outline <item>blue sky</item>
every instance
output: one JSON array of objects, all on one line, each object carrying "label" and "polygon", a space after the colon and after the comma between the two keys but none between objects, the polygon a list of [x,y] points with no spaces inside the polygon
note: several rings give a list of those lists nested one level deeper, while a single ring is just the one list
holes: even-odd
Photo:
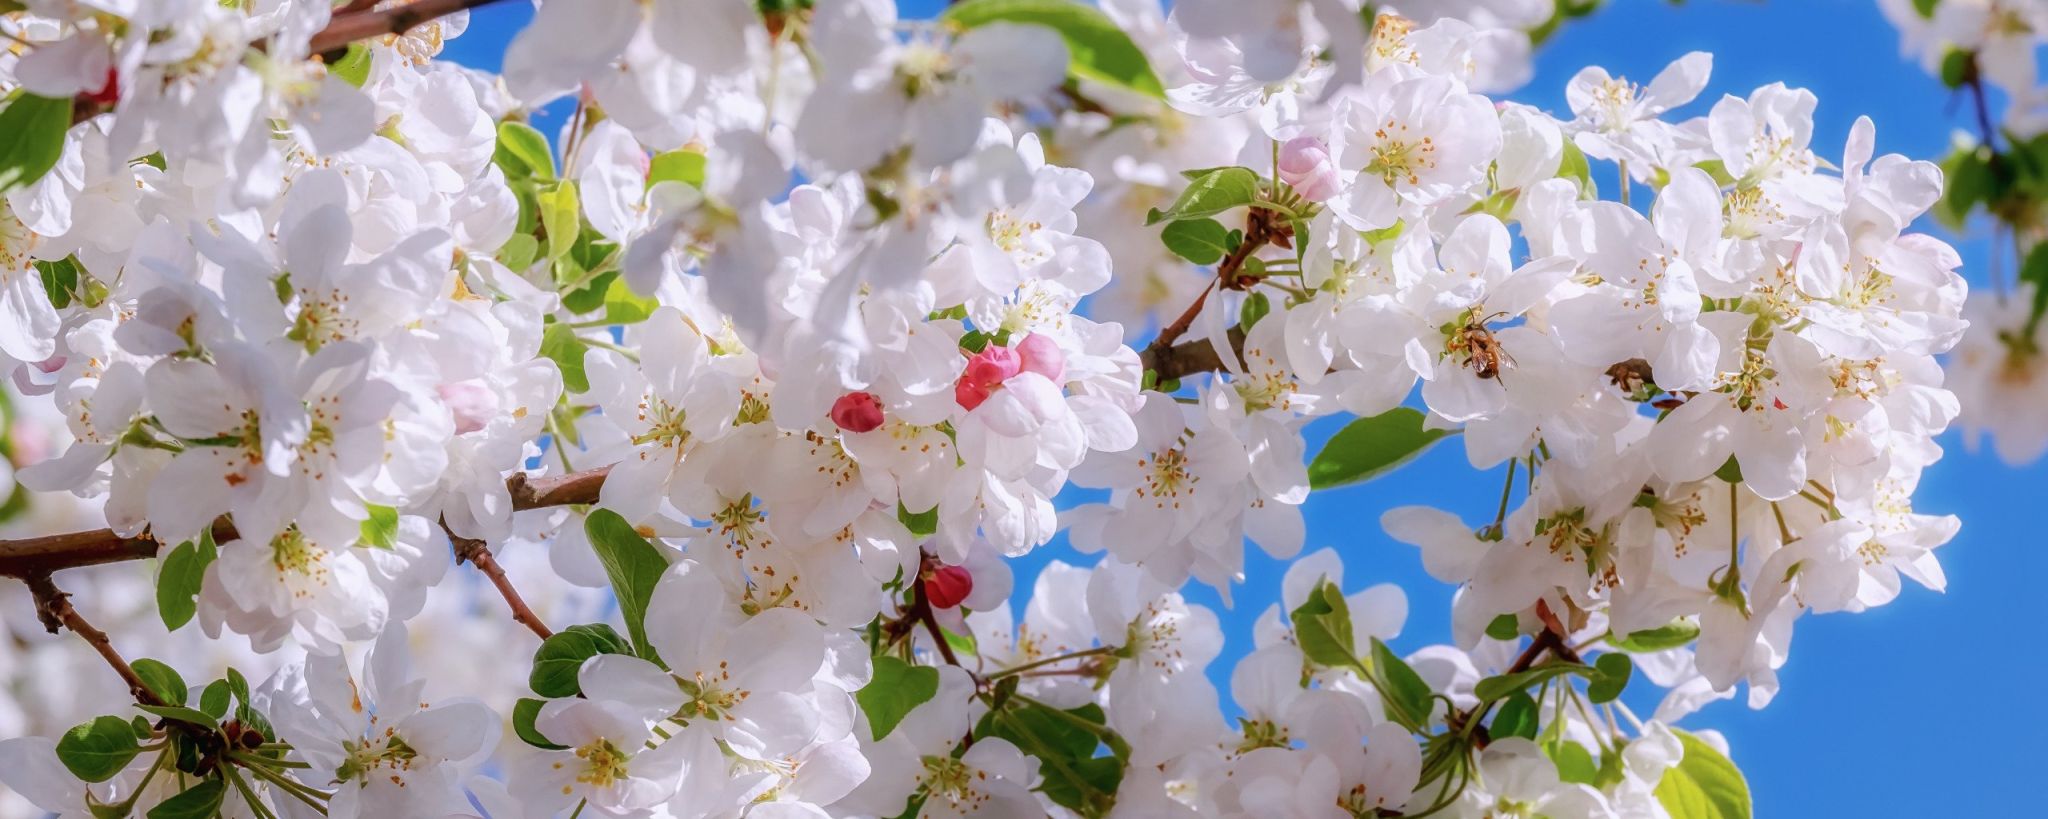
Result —
[{"label": "blue sky", "polygon": [[[1923,512],[1957,514],[1965,521],[1960,536],[1939,552],[1950,579],[1946,595],[1910,587],[1893,605],[1861,615],[1808,616],[1800,621],[1779,698],[1762,712],[1733,701],[1712,704],[1685,724],[1724,731],[1749,779],[1761,816],[2005,814],[2039,802],[2029,782],[2048,758],[2012,727],[2029,723],[2032,686],[2048,669],[2019,602],[2037,596],[2048,566],[2029,507],[2048,483],[2048,464],[2009,469],[1988,454],[1971,454],[1953,433],[1943,440],[1950,455],[1928,472],[1916,500]],[[1511,98],[1563,112],[1565,82],[1581,67],[1594,63],[1642,82],[1688,50],[1712,51],[1717,61],[1708,91],[1680,117],[1703,113],[1715,99],[1776,81],[1813,90],[1820,99],[1813,147],[1824,157],[1835,157],[1857,115],[1876,121],[1879,151],[1938,160],[1969,113],[1935,80],[1899,56],[1896,34],[1869,0],[1696,0],[1676,5],[1656,0],[1614,0],[1607,9],[1568,25],[1538,53],[1534,81]],[[1383,581],[1401,585],[1411,598],[1409,626],[1393,647],[1402,652],[1449,639],[1449,588],[1427,577],[1414,549],[1388,539],[1376,524],[1381,511],[1400,505],[1427,502],[1480,522],[1491,514],[1501,479],[1469,470],[1456,443],[1436,449],[1390,479],[1315,495],[1306,506],[1310,549],[1332,546],[1345,556],[1348,591]],[[1222,613],[1230,646],[1210,671],[1224,692],[1234,660],[1250,647],[1252,618],[1276,600],[1284,566],[1252,550],[1235,609],[1224,611],[1210,590],[1191,585],[1190,597]],[[507,40],[531,13],[525,3],[502,3],[475,13],[470,33],[449,45],[448,58],[495,69]],[[1972,286],[1984,286],[1990,243],[1982,226],[1962,236],[1943,235],[1961,249]],[[1017,562],[1020,605],[1037,568],[1053,558],[1082,562],[1061,540]],[[904,3],[905,17],[929,14],[936,2]],[[1639,680],[1630,701],[1655,705],[1649,686]],[[1311,428],[1312,445],[1336,427],[1328,420]]]}]

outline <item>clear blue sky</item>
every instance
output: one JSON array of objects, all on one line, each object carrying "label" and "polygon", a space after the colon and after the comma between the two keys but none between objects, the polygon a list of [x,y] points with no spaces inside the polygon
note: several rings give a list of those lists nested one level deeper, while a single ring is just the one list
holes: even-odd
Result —
[{"label": "clear blue sky", "polygon": [[[2048,564],[2031,511],[2048,482],[2048,464],[2010,470],[1988,454],[1967,453],[1953,433],[1943,441],[1950,455],[1928,472],[1917,499],[1920,511],[1961,515],[1962,534],[1939,552],[1950,579],[1946,596],[1911,587],[1894,603],[1873,613],[1802,617],[1777,701],[1761,712],[1731,700],[1710,705],[1686,724],[1723,730],[1750,781],[1761,816],[2028,815],[2041,804],[2032,782],[2048,759],[2031,735],[2033,684],[2048,676],[2044,650],[2031,644],[2040,622],[2021,601],[2039,597]],[[1898,56],[1897,35],[1869,0],[1693,0],[1676,6],[1657,0],[1613,0],[1608,8],[1566,27],[1539,53],[1534,81],[1516,99],[1562,112],[1567,78],[1589,63],[1644,82],[1671,60],[1693,49],[1715,53],[1714,80],[1686,116],[1702,113],[1723,93],[1741,94],[1774,80],[1811,89],[1820,99],[1814,148],[1834,158],[1858,114],[1876,120],[1879,150],[1938,160],[1968,113],[1938,82]],[[1498,476],[1472,474],[1456,444],[1439,448],[1388,480],[1316,495],[1306,504],[1310,549],[1333,546],[1345,556],[1349,591],[1380,581],[1400,584],[1410,594],[1410,621],[1394,648],[1402,652],[1449,639],[1449,588],[1426,576],[1414,549],[1387,539],[1376,523],[1384,509],[1417,502],[1447,507],[1473,521],[1491,514]],[[1284,566],[1251,549],[1247,580],[1236,592],[1237,608],[1224,612],[1209,590],[1191,585],[1189,596],[1222,612],[1230,646],[1210,671],[1227,698],[1228,671],[1251,644],[1252,619],[1276,599]],[[525,3],[503,3],[476,13],[470,33],[450,45],[449,58],[495,69],[508,37],[531,13]],[[1984,285],[1989,241],[1981,230],[1951,239],[1962,251],[1973,287]],[[1036,568],[1057,557],[1080,562],[1062,540],[1017,562],[1020,607]],[[928,15],[938,2],[903,3],[904,17]],[[1312,445],[1335,427],[1327,422],[1311,428]],[[1639,680],[1631,702],[1653,692]]]}]

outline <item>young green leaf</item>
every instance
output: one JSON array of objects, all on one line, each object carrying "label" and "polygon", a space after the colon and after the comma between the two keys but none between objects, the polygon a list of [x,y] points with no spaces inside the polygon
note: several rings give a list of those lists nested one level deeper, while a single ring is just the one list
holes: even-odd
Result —
[{"label": "young green leaf", "polygon": [[136,704],[135,708],[161,718],[211,729],[220,723],[210,715],[197,709],[180,706],[163,706]]},{"label": "young green leaf", "polygon": [[1585,156],[1572,140],[1567,139],[1562,142],[1563,151],[1556,177],[1573,180],[1578,184],[1581,200],[1598,200],[1598,187],[1591,174],[1590,166]]},{"label": "young green leaf", "polygon": [[545,702],[534,698],[520,698],[515,704],[513,711],[513,725],[517,736],[529,745],[546,750],[563,750],[568,747],[554,743],[538,731],[535,725],[536,719]]},{"label": "young green leaf", "polygon": [[1170,252],[1194,264],[1207,265],[1218,263],[1229,251],[1228,241],[1229,231],[1220,223],[1210,218],[1195,218],[1171,222],[1162,230],[1161,240]]},{"label": "young green leaf", "polygon": [[561,372],[564,385],[571,393],[583,393],[590,389],[584,361],[587,346],[568,325],[551,321],[545,325],[539,352],[542,356],[555,361]]},{"label": "young green leaf", "polygon": [[874,673],[867,685],[855,693],[856,700],[868,718],[873,738],[878,741],[888,736],[911,710],[929,700],[938,692],[939,673],[936,668],[912,665],[895,656],[884,655],[874,658]]},{"label": "young green leaf", "polygon": [[74,255],[60,260],[36,260],[32,263],[38,272],[46,294],[54,307],[61,310],[69,306],[73,300],[83,271]]},{"label": "young green leaf", "polygon": [[230,705],[231,697],[230,686],[223,680],[215,680],[201,691],[199,710],[211,717],[218,719],[225,716]]},{"label": "young green leaf", "polygon": [[1234,166],[1215,169],[1190,182],[1171,206],[1165,210],[1153,209],[1145,222],[1150,225],[1169,220],[1181,220],[1213,216],[1257,201],[1260,175],[1248,168]]},{"label": "young green leaf", "polygon": [[581,693],[578,674],[585,661],[600,654],[616,654],[629,655],[633,653],[631,645],[608,625],[600,624],[573,625],[545,639],[535,653],[528,684],[535,694],[550,698],[574,697]]},{"label": "young green leaf", "polygon": [[675,181],[699,188],[704,186],[707,158],[705,153],[684,149],[660,153],[652,157],[646,182],[649,187],[664,181]]},{"label": "young green leaf", "polygon": [[1270,299],[1264,291],[1255,291],[1249,294],[1240,309],[1239,322],[1239,329],[1248,332],[1261,319],[1270,313],[1271,309]]},{"label": "young green leaf", "polygon": [[1307,659],[1321,666],[1335,668],[1354,668],[1362,666],[1357,657],[1348,605],[1340,589],[1326,579],[1320,582],[1303,603],[1289,614],[1297,642]]},{"label": "young green leaf", "polygon": [[1392,470],[1417,457],[1430,446],[1451,432],[1446,430],[1424,428],[1424,414],[1412,408],[1398,407],[1378,415],[1354,420],[1330,438],[1308,467],[1311,488],[1326,489],[1367,481]]},{"label": "young green leaf", "polygon": [[1692,621],[1681,618],[1654,629],[1633,632],[1621,637],[1608,639],[1608,644],[1617,650],[1635,653],[1649,653],[1687,645],[1700,634],[1700,627]]},{"label": "young green leaf", "polygon": [[205,779],[151,808],[146,815],[148,819],[202,819],[219,815],[225,798],[227,786],[221,779]]},{"label": "young green leaf", "polygon": [[1498,640],[1515,640],[1519,633],[1519,623],[1517,617],[1511,614],[1498,615],[1488,623],[1485,632],[1488,637]]},{"label": "young green leaf", "polygon": [[130,665],[152,694],[169,705],[181,706],[185,704],[189,694],[187,686],[179,673],[167,664],[150,658],[140,658]]},{"label": "young green leaf", "polygon": [[1490,736],[1496,740],[1507,737],[1519,737],[1533,740],[1537,735],[1539,724],[1538,706],[1527,691],[1517,691],[1505,698],[1497,710],[1489,727]]},{"label": "young green leaf", "polygon": [[634,324],[647,320],[659,306],[655,299],[634,293],[621,276],[607,274],[613,276],[604,288],[604,321],[609,324]]},{"label": "young green leaf", "polygon": [[499,124],[494,160],[509,179],[537,178],[543,180],[553,180],[555,173],[553,157],[546,138],[538,131],[523,122],[507,121]]},{"label": "young green leaf", "polygon": [[1577,674],[1590,677],[1595,673],[1593,668],[1582,665],[1559,662],[1540,666],[1521,672],[1493,676],[1482,679],[1474,687],[1474,696],[1483,702],[1498,700],[1514,692],[1531,688],[1547,679],[1565,674]]},{"label": "young green leaf", "polygon": [[994,22],[1007,22],[1048,26],[1059,33],[1065,42],[1069,53],[1068,74],[1079,78],[1121,87],[1161,100],[1165,98],[1164,87],[1150,66],[1143,51],[1105,14],[1092,6],[1067,0],[967,0],[949,6],[940,19],[968,29]]},{"label": "young green leaf", "polygon": [[366,43],[358,41],[349,44],[343,57],[328,66],[328,73],[354,86],[359,88],[366,82],[373,63],[372,52]]},{"label": "young green leaf", "polygon": [[923,512],[913,513],[898,503],[898,519],[914,536],[922,538],[936,534],[938,519],[936,506]]},{"label": "young green leaf", "polygon": [[366,504],[367,518],[359,524],[359,545],[371,548],[390,550],[396,548],[397,542],[399,513],[395,508],[372,504]]},{"label": "young green leaf", "polygon": [[17,90],[13,97],[0,112],[0,193],[31,185],[47,173],[62,156],[69,127],[73,103],[73,99],[44,97]]},{"label": "young green leaf", "polygon": [[[977,725],[974,735],[1000,737],[1040,760],[1045,781],[1041,790],[1055,803],[1087,815],[1102,815],[1111,803],[1122,778],[1129,745],[1107,727],[1101,706],[1092,703],[1064,712],[1034,701],[1012,698],[1003,708],[991,710]],[[1113,751],[1110,756],[1095,756],[1099,748],[1106,745]]]},{"label": "young green leaf", "polygon": [[561,259],[569,253],[579,236],[581,223],[580,204],[575,183],[570,180],[562,180],[540,192],[538,201],[542,225],[546,233],[547,259]]},{"label": "young green leaf", "polygon": [[184,542],[171,550],[163,559],[157,582],[156,596],[160,617],[169,630],[175,631],[190,621],[196,613],[196,598],[201,589],[206,570],[217,557],[217,550],[208,527],[202,530],[198,540]]},{"label": "young green leaf", "polygon": [[1673,819],[1749,819],[1752,811],[1750,794],[1745,780],[1739,769],[1723,754],[1688,732],[1673,730],[1680,740],[1684,753],[1677,766],[1665,771],[1655,790],[1655,796]]},{"label": "young green leaf", "polygon": [[1372,638],[1371,644],[1376,685],[1379,689],[1388,716],[1411,730],[1421,730],[1426,724],[1432,709],[1433,690],[1415,670],[1377,638]]},{"label": "young green leaf", "polygon": [[1577,741],[1561,740],[1543,745],[1543,750],[1552,760],[1558,771],[1559,778],[1565,782],[1590,785],[1598,779],[1598,765],[1588,749]]},{"label": "young green leaf", "polygon": [[637,656],[658,662],[657,654],[646,639],[645,615],[655,587],[668,568],[667,559],[621,516],[609,510],[597,509],[589,515],[585,524],[586,533],[609,577]]},{"label": "young green leaf", "polygon": [[1588,684],[1587,691],[1589,700],[1596,704],[1609,702],[1617,698],[1625,688],[1632,674],[1633,663],[1629,656],[1623,653],[1604,653],[1595,661],[1595,672]]},{"label": "young green leaf", "polygon": [[86,782],[104,782],[119,773],[140,751],[138,740],[128,721],[120,717],[104,715],[74,727],[59,738],[55,750],[59,761],[74,775]]}]

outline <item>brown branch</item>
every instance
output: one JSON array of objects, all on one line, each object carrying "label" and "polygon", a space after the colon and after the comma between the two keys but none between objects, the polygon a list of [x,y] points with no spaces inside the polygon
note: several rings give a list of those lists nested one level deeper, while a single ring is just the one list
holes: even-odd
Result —
[{"label": "brown branch", "polygon": [[161,705],[165,704],[146,684],[113,646],[108,635],[90,624],[69,602],[69,595],[55,586],[48,574],[39,574],[24,578],[36,601],[38,618],[49,633],[56,634],[62,629],[68,629],[88,642],[127,683],[135,700],[146,705]]},{"label": "brown branch", "polygon": [[326,28],[314,35],[309,42],[309,53],[321,54],[344,47],[355,41],[384,35],[401,33],[441,17],[491,3],[497,0],[418,0],[413,3],[377,10],[351,12],[335,16]]},{"label": "brown branch", "polygon": [[554,633],[528,605],[512,584],[507,574],[495,558],[484,541],[460,536],[453,532],[444,519],[439,522],[450,541],[458,562],[467,562],[473,565],[491,581],[510,608],[513,620],[525,626],[544,641]]}]

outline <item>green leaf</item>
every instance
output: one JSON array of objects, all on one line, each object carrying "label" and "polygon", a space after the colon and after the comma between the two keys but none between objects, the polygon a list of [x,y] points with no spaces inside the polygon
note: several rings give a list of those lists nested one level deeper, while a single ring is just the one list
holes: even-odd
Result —
[{"label": "green leaf", "polygon": [[1602,654],[1595,662],[1595,672],[1587,687],[1588,699],[1595,704],[1609,702],[1617,698],[1625,688],[1632,674],[1633,662],[1627,654],[1615,652]]},{"label": "green leaf", "polygon": [[646,183],[648,187],[666,181],[680,182],[701,189],[704,184],[707,160],[706,154],[696,151],[683,149],[659,153],[651,159]]},{"label": "green leaf", "polygon": [[73,300],[81,278],[82,270],[74,255],[58,261],[36,260],[32,263],[37,270],[46,293],[54,307],[61,310],[69,306]]},{"label": "green leaf", "polygon": [[580,232],[580,205],[575,184],[572,180],[562,180],[540,192],[538,201],[542,225],[546,233],[547,258],[560,259],[567,255],[573,246]]},{"label": "green leaf", "polygon": [[209,728],[218,727],[219,721],[210,715],[197,709],[180,706],[164,706],[136,704],[137,709],[161,718]]},{"label": "green leaf", "polygon": [[1094,7],[1066,0],[968,0],[950,6],[940,19],[968,29],[994,22],[1008,22],[1048,26],[1058,32],[1065,42],[1069,53],[1068,73],[1079,78],[1125,88],[1156,99],[1165,99],[1164,87],[1150,67],[1143,51],[1106,15]]},{"label": "green leaf", "polygon": [[1257,200],[1259,177],[1257,173],[1248,168],[1235,166],[1216,169],[1192,181],[1167,210],[1152,209],[1145,224],[1150,225],[1169,220],[1180,220],[1207,217],[1247,205]]},{"label": "green leaf", "polygon": [[[1102,708],[1094,703],[1063,711],[1036,702],[1013,697],[1004,708],[990,710],[977,725],[974,735],[1002,737],[1041,761],[1042,790],[1053,802],[1094,817],[1105,814],[1121,781],[1129,746],[1106,726]],[[1095,756],[1098,749],[1106,745],[1113,751],[1110,756]]]},{"label": "green leaf", "polygon": [[536,650],[529,679],[530,688],[541,697],[561,698],[581,695],[578,673],[586,660],[600,654],[633,655],[632,646],[607,624],[573,625],[550,636]]},{"label": "green leaf", "polygon": [[543,700],[532,698],[522,698],[517,701],[513,710],[513,725],[517,736],[529,745],[546,750],[562,750],[568,747],[554,743],[537,730],[535,722],[539,712],[545,704]]},{"label": "green leaf", "polygon": [[1514,640],[1519,634],[1519,623],[1517,617],[1512,614],[1503,614],[1496,617],[1488,623],[1484,633],[1489,637],[1498,640]]},{"label": "green leaf", "polygon": [[1942,198],[1932,210],[1941,224],[1958,231],[1977,205],[1995,201],[1999,195],[1999,177],[1992,164],[1992,152],[1982,145],[1965,149],[1959,149],[1943,162],[1943,170],[1946,183]]},{"label": "green leaf", "polygon": [[162,701],[171,705],[180,706],[185,704],[189,695],[188,689],[180,674],[174,669],[166,664],[150,658],[140,658],[130,665],[148,690]]},{"label": "green leaf", "polygon": [[1656,798],[1673,819],[1748,819],[1751,815],[1751,798],[1744,777],[1736,766],[1717,750],[1688,732],[1675,730],[1685,752],[1678,765],[1666,771],[1655,790]]},{"label": "green leaf", "polygon": [[399,515],[397,510],[391,507],[372,504],[365,504],[369,516],[359,524],[359,545],[372,548],[391,550],[397,545],[398,523]]},{"label": "green leaf", "polygon": [[874,673],[868,684],[856,692],[856,700],[868,718],[873,738],[878,741],[886,737],[914,708],[935,696],[939,683],[939,671],[933,667],[913,665],[895,656],[885,655],[874,658]]},{"label": "green leaf", "polygon": [[668,568],[668,560],[621,516],[609,510],[597,509],[588,516],[585,525],[586,533],[609,577],[637,656],[658,662],[658,656],[646,637],[645,615],[656,585]]},{"label": "green leaf", "polygon": [[1912,5],[1915,11],[1924,19],[1932,19],[1936,8],[1940,0],[1912,0]]},{"label": "green leaf", "polygon": [[509,179],[537,178],[543,180],[553,180],[555,172],[553,157],[546,138],[538,131],[523,122],[507,121],[499,124],[494,159]]},{"label": "green leaf", "polygon": [[539,242],[532,235],[524,233],[514,233],[496,252],[496,259],[515,273],[522,272],[534,262],[539,254]]},{"label": "green leaf", "polygon": [[611,324],[633,324],[647,320],[659,306],[655,299],[635,294],[622,277],[613,274],[604,291],[604,321]]},{"label": "green leaf", "polygon": [[1564,740],[1545,744],[1544,750],[1557,767],[1559,777],[1563,782],[1591,785],[1598,779],[1599,767],[1587,748],[1575,741]]},{"label": "green leaf", "polygon": [[1526,691],[1515,691],[1504,700],[1496,713],[1489,727],[1490,736],[1496,740],[1507,737],[1518,737],[1535,740],[1539,725],[1538,705]]},{"label": "green leaf", "polygon": [[31,185],[52,169],[62,155],[72,112],[73,101],[68,98],[56,99],[18,91],[0,113],[0,193]]},{"label": "green leaf", "polygon": [[582,393],[590,390],[584,359],[587,349],[586,345],[568,325],[557,322],[548,322],[544,329],[540,350],[541,355],[556,362],[561,372],[564,385],[571,393]]},{"label": "green leaf", "polygon": [[1373,670],[1375,674],[1375,685],[1379,690],[1389,716],[1412,730],[1419,730],[1427,723],[1431,710],[1433,691],[1416,671],[1378,639],[1372,638]]},{"label": "green leaf", "polygon": [[1378,415],[1354,420],[1330,438],[1308,467],[1311,488],[1326,489],[1367,481],[1407,463],[1450,432],[1442,429],[1424,429],[1424,414],[1412,408],[1398,407]]},{"label": "green leaf", "polygon": [[1271,309],[1270,298],[1262,291],[1254,291],[1248,295],[1240,309],[1239,322],[1239,329],[1248,333],[1253,326],[1261,319],[1270,313]]},{"label": "green leaf", "polygon": [[1520,672],[1484,678],[1475,685],[1474,696],[1483,702],[1498,700],[1514,692],[1528,689],[1548,679],[1566,674],[1578,674],[1590,677],[1594,675],[1594,669],[1583,665],[1567,663],[1551,663]]},{"label": "green leaf", "polygon": [[118,774],[141,750],[135,734],[126,718],[104,715],[73,727],[58,740],[55,750],[60,762],[74,775],[86,782],[103,782]]},{"label": "green leaf", "polygon": [[226,794],[226,783],[219,779],[206,779],[151,808],[146,815],[150,819],[201,819],[218,815]]},{"label": "green leaf", "polygon": [[1361,664],[1356,656],[1354,635],[1346,601],[1340,589],[1325,578],[1311,592],[1305,601],[1289,614],[1297,642],[1307,659],[1321,666],[1336,668],[1359,668]]},{"label": "green leaf", "polygon": [[218,719],[225,716],[230,705],[231,693],[228,684],[222,680],[215,680],[202,690],[199,709],[208,716]]},{"label": "green leaf", "polygon": [[899,502],[898,513],[898,519],[915,537],[922,538],[929,537],[936,533],[938,521],[937,507],[918,513],[912,513]]},{"label": "green leaf", "polygon": [[157,582],[156,597],[160,616],[168,629],[175,631],[190,621],[196,613],[196,598],[201,589],[206,570],[217,557],[217,550],[209,527],[202,530],[197,540],[184,542],[171,550],[163,559]]},{"label": "green leaf", "polygon": [[1610,638],[1607,643],[1617,650],[1635,653],[1649,653],[1682,646],[1691,642],[1700,634],[1700,628],[1695,622],[1681,618],[1659,628],[1633,632],[1619,638]]},{"label": "green leaf", "polygon": [[343,57],[328,67],[328,72],[353,86],[360,88],[366,82],[373,63],[371,50],[365,42],[357,41],[349,44]]},{"label": "green leaf", "polygon": [[1218,263],[1229,251],[1229,230],[1216,220],[1207,218],[1196,218],[1171,222],[1162,230],[1161,239],[1164,245],[1177,256],[1198,265],[1208,265]]},{"label": "green leaf", "polygon": [[1736,484],[1743,482],[1742,472],[1739,462],[1732,454],[1714,473],[1715,477],[1727,483]]},{"label": "green leaf", "polygon": [[1708,174],[1717,185],[1725,187],[1737,185],[1737,181],[1727,170],[1724,161],[1719,159],[1709,159],[1694,164],[1694,167]]},{"label": "green leaf", "polygon": [[1598,187],[1591,174],[1590,166],[1584,154],[1571,139],[1565,139],[1562,145],[1563,149],[1557,177],[1574,180],[1578,184],[1581,200],[1598,200]]}]

